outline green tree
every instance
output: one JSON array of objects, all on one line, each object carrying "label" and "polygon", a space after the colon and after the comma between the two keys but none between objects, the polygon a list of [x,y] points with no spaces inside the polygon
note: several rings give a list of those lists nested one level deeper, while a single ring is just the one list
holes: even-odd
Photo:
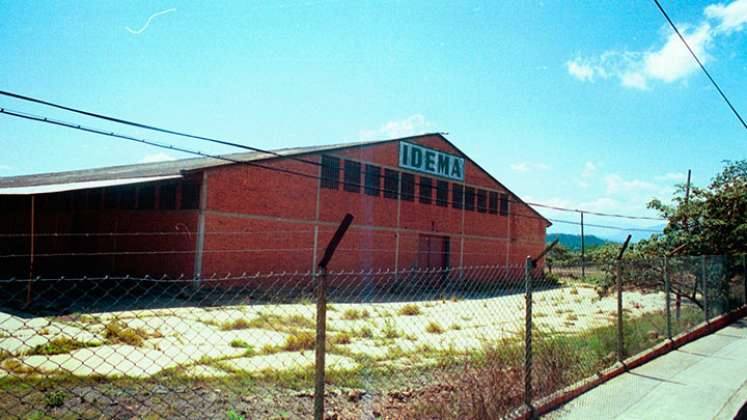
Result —
[{"label": "green tree", "polygon": [[680,185],[671,204],[664,204],[658,199],[650,201],[649,207],[657,210],[668,220],[668,224],[664,230],[663,237],[658,239],[659,244],[668,249],[683,245],[685,252],[691,255],[733,255],[747,252],[747,159],[734,162],[728,161],[722,172],[715,176],[706,188],[692,187],[689,202],[685,205],[684,186]]}]

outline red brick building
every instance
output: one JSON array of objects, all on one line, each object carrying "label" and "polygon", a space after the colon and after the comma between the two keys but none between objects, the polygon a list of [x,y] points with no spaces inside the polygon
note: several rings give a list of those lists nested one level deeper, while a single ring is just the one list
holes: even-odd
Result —
[{"label": "red brick building", "polygon": [[526,255],[536,255],[543,249],[548,222],[439,133],[391,140],[278,150],[276,154],[240,153],[227,156],[244,164],[209,158],[200,158],[48,174],[0,178],[0,199],[3,208],[0,277],[121,274],[177,277],[182,274],[188,277],[276,271],[312,271],[345,212],[356,217],[329,267],[334,270],[522,264]]}]

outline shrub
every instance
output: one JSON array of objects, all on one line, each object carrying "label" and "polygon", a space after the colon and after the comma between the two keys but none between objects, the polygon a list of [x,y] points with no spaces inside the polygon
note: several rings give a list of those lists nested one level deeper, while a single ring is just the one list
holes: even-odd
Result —
[{"label": "shrub", "polygon": [[431,321],[427,324],[426,328],[426,332],[433,334],[440,334],[444,333],[444,329],[437,322]]},{"label": "shrub", "polygon": [[414,316],[419,315],[422,313],[420,308],[418,305],[414,304],[407,304],[405,305],[399,309],[398,313],[399,315],[408,316]]},{"label": "shrub", "polygon": [[362,338],[369,338],[367,339],[373,338],[373,332],[370,327],[366,326],[364,326],[357,331],[356,330],[356,335],[357,335]]}]

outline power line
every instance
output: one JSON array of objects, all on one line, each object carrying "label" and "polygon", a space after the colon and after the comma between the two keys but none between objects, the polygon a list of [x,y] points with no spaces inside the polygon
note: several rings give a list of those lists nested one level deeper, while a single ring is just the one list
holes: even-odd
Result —
[{"label": "power line", "polygon": [[[81,125],[19,111],[10,110],[6,108],[0,108],[0,113],[19,118],[63,127],[139,143],[151,146],[223,161],[236,164],[243,164],[315,180],[319,180],[323,177],[306,173],[261,164],[256,162],[237,159],[222,155],[217,155],[203,152],[132,136]],[[511,198],[509,193],[507,200],[514,203],[547,208],[560,211],[592,214],[594,215],[635,220],[667,220],[665,219],[602,213],[576,209],[572,209],[538,203],[533,203]],[[359,188],[363,186],[357,183],[350,183],[343,181],[343,185],[352,184]],[[412,186],[423,186],[420,182],[414,181]],[[377,192],[387,191],[386,188],[377,187]],[[532,218],[552,220],[542,216]],[[378,179],[384,178],[385,175],[377,174]],[[363,170],[362,178],[366,176],[367,172]],[[431,184],[427,186],[434,189],[435,185]],[[450,205],[456,202],[446,200]],[[281,159],[290,157],[280,155]]]},{"label": "power line", "polygon": [[[303,159],[293,156],[284,156],[274,151],[261,149],[251,146],[196,135],[122,119],[98,113],[78,109],[68,106],[55,103],[45,100],[7,91],[0,90],[0,95],[8,96],[14,98],[60,109],[104,120],[136,127],[194,139],[206,141],[246,149],[269,154],[278,157],[292,159],[301,162],[318,166],[322,166],[320,162]],[[667,219],[650,217],[634,216],[596,212],[580,209],[572,209],[538,203],[528,202],[517,200],[513,200],[514,202],[561,211],[583,213],[599,216],[609,217],[624,218],[634,220],[650,220],[663,221]],[[170,146],[169,146],[170,149],[179,150]]]},{"label": "power line", "polygon": [[747,124],[726,96],[718,84],[713,78],[682,35],[658,0],[653,0],[656,5],[667,21],[691,54],[711,82],[717,90],[723,99],[741,123],[744,128],[747,129]]},{"label": "power line", "polygon": [[273,151],[263,149],[238,143],[221,140],[159,127],[127,120],[98,113],[83,110],[55,103],[49,101],[7,91],[0,90],[0,95],[6,96],[21,100],[48,106],[83,115],[130,126],[198,140],[206,141],[214,143],[272,155],[278,157],[286,157],[301,162],[314,165],[321,165],[320,163],[295,157],[288,157]]}]

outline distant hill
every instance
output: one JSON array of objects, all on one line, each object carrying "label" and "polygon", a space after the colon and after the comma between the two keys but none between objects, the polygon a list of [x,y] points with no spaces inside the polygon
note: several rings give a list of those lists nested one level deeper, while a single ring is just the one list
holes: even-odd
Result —
[{"label": "distant hill", "polygon": [[[557,233],[554,233],[546,235],[546,242],[549,243],[558,238],[560,244],[570,249],[577,250],[581,250],[581,235]],[[593,247],[615,242],[592,235],[584,235],[585,246],[587,249]]]}]

